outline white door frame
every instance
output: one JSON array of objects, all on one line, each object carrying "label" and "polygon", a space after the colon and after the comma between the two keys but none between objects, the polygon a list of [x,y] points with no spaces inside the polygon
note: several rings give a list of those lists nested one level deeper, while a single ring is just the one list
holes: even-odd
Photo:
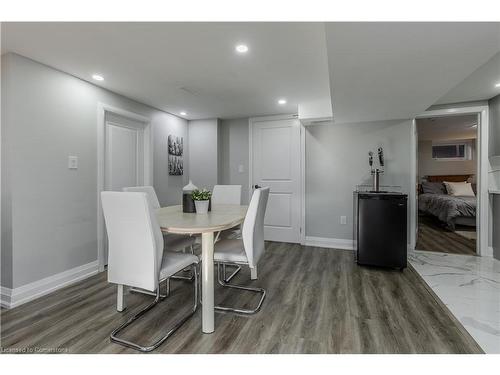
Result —
[{"label": "white door frame", "polygon": [[479,229],[477,238],[476,251],[479,256],[487,256],[492,255],[489,246],[489,214],[491,209],[489,200],[488,185],[488,179],[489,161],[488,156],[489,118],[488,105],[483,106],[461,107],[460,106],[427,111],[417,116],[413,119],[411,133],[411,167],[410,174],[411,178],[410,195],[410,248],[415,249],[416,243],[417,213],[417,205],[416,201],[417,193],[417,183],[416,179],[417,171],[417,156],[416,152],[418,147],[416,137],[416,120],[420,118],[439,117],[454,115],[471,114],[478,114],[480,118],[477,137],[478,141],[476,145],[477,149],[477,196],[476,227]]},{"label": "white door frame", "polygon": [[255,122],[285,120],[294,119],[299,122],[300,136],[300,173],[299,171],[300,179],[299,184],[300,228],[300,241],[301,245],[305,245],[305,136],[304,125],[299,120],[297,114],[286,114],[282,115],[262,116],[249,118],[249,186],[248,184],[249,198],[250,200],[253,189],[253,126]]},{"label": "white door frame", "polygon": [[112,113],[144,124],[143,142],[144,156],[143,177],[144,185],[152,185],[153,181],[152,164],[152,143],[151,120],[147,117],[119,108],[102,103],[98,103],[97,114],[97,239],[99,272],[104,271],[104,253],[105,239],[104,234],[105,230],[100,197],[100,192],[104,190],[105,172],[105,165],[106,113]]}]

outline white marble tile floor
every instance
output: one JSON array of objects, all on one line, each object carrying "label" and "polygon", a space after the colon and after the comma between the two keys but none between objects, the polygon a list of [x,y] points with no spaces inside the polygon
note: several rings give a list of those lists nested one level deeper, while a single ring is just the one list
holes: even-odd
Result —
[{"label": "white marble tile floor", "polygon": [[461,323],[486,353],[500,353],[500,261],[489,257],[481,257],[423,251],[409,251],[408,258],[410,263],[453,314]]}]

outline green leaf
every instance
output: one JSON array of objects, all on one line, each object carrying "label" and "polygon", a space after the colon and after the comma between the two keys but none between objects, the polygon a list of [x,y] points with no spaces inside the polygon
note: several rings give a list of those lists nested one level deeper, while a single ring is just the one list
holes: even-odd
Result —
[{"label": "green leaf", "polygon": [[198,189],[197,189],[193,191],[191,195],[193,200],[199,201],[204,200],[208,200],[211,198],[211,194],[212,194],[209,190],[205,189],[200,190]]}]

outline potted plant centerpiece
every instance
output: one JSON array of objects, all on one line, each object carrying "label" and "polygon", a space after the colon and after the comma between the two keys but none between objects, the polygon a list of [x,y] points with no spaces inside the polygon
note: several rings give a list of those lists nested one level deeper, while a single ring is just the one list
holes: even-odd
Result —
[{"label": "potted plant centerpiece", "polygon": [[192,192],[192,199],[194,200],[197,214],[207,214],[208,212],[211,195],[212,194],[209,190],[203,189],[201,190],[197,189]]}]

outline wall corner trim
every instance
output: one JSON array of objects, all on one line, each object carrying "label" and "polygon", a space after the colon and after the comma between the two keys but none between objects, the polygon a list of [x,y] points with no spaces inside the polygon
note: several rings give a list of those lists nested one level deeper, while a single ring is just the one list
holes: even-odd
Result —
[{"label": "wall corner trim", "polygon": [[2,286],[0,292],[0,300],[1,306],[8,309],[13,308],[38,298],[74,283],[92,276],[98,273],[98,260],[71,269],[13,289],[7,288]]},{"label": "wall corner trim", "polygon": [[323,237],[305,236],[305,245],[308,246],[327,248],[337,249],[344,250],[354,250],[354,240],[345,239],[327,238]]}]

